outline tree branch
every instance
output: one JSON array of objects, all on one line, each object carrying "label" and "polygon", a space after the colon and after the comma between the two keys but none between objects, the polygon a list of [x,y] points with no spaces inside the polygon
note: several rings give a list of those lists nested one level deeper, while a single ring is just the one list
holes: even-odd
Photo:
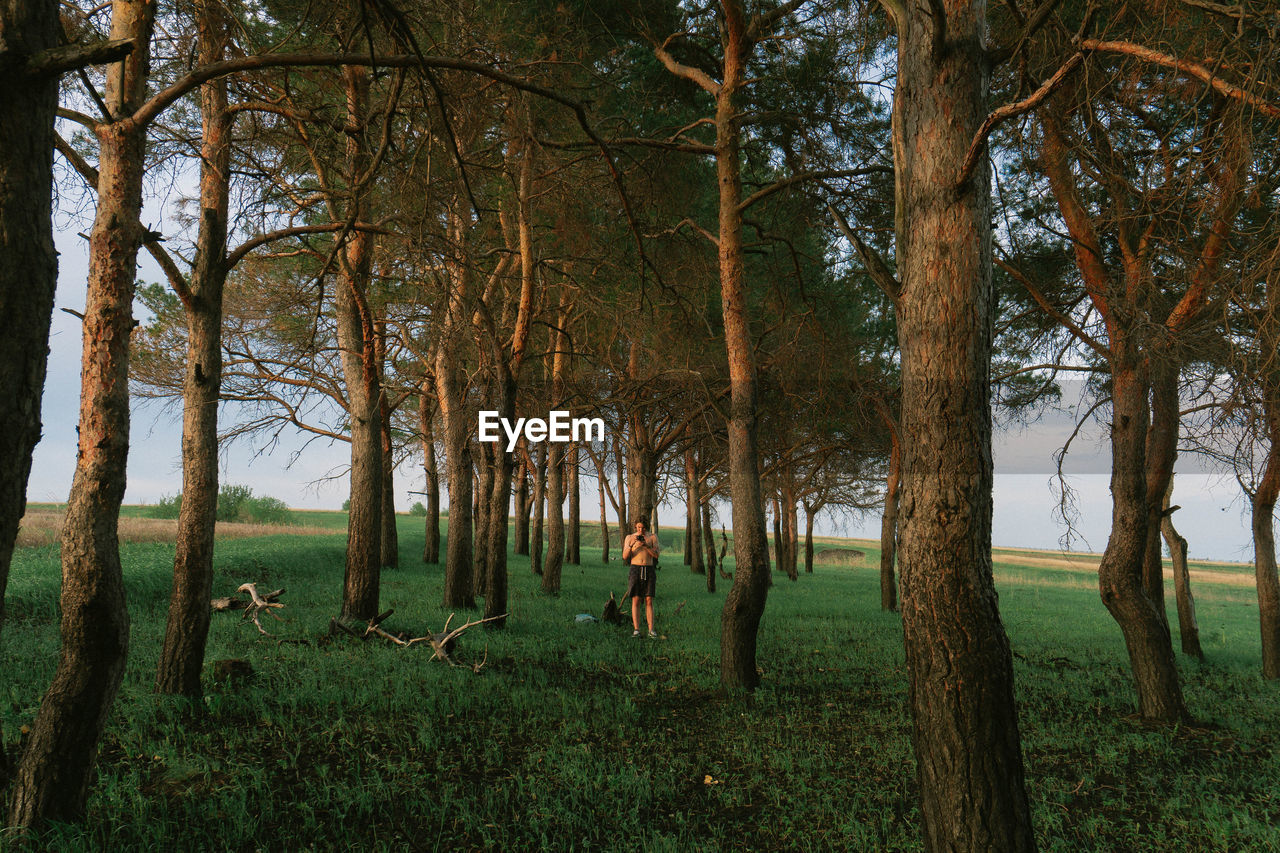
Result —
[{"label": "tree branch", "polygon": [[878,252],[864,243],[840,212],[828,203],[827,208],[832,215],[843,234],[852,243],[862,259],[866,270],[876,284],[894,304],[896,311],[901,297],[901,285]]},{"label": "tree branch", "polygon": [[695,83],[713,96],[718,97],[721,86],[703,71],[677,62],[666,49],[666,45],[674,36],[670,36],[662,46],[655,46],[654,51],[655,55],[672,74]]},{"label": "tree branch", "polygon": [[25,73],[31,76],[51,76],[93,65],[107,64],[121,60],[131,53],[135,46],[133,38],[102,41],[86,45],[76,44],[64,45],[39,52],[29,57],[25,65]]},{"label": "tree branch", "polygon": [[998,49],[990,53],[990,61],[993,66],[1001,64],[1014,56],[1027,42],[1048,20],[1062,0],[1045,0],[1027,21],[1017,38],[1010,47]]},{"label": "tree branch", "polygon": [[1000,107],[987,117],[975,135],[962,163],[961,171],[957,181],[957,187],[963,187],[972,177],[977,168],[990,133],[998,126],[1009,119],[1025,113],[1035,108],[1057,89],[1071,72],[1083,62],[1084,54],[1078,51],[1064,63],[1060,68],[1033,93],[1023,100]]},{"label": "tree branch", "polygon": [[1220,78],[1203,65],[1174,57],[1130,42],[1084,39],[1078,44],[1082,50],[1116,53],[1131,56],[1155,64],[1176,69],[1204,82],[1220,94],[1246,103],[1269,117],[1280,117],[1280,107]]},{"label": "tree branch", "polygon": [[351,230],[384,235],[392,234],[388,230],[372,224],[359,222],[352,224],[342,222],[288,227],[280,229],[249,239],[228,254],[225,264],[228,270],[232,269],[253,250],[273,241],[306,234],[329,233],[346,230]]},{"label": "tree branch", "polygon": [[1067,316],[1053,306],[1025,274],[1001,258],[992,258],[999,266],[1020,282],[1041,308],[1069,331],[1079,340],[1088,346],[1103,358],[1110,361],[1111,355],[1110,350],[1086,332]]},{"label": "tree branch", "polygon": [[839,170],[829,170],[802,172],[764,187],[739,203],[738,208],[739,212],[744,212],[753,205],[772,194],[795,184],[810,180],[843,177],[854,177],[876,173],[885,173],[892,174],[892,167],[882,166],[872,166],[855,169]]}]

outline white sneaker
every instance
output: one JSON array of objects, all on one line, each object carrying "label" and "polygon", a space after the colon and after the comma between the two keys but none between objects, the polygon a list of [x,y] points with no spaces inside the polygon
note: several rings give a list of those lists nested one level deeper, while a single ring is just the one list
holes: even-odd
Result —
[{"label": "white sneaker", "polygon": [[634,629],[632,635],[630,635],[634,638],[638,638],[642,635],[639,629]]},{"label": "white sneaker", "polygon": [[648,637],[651,639],[657,639],[658,635],[655,631],[651,630],[648,633]]}]

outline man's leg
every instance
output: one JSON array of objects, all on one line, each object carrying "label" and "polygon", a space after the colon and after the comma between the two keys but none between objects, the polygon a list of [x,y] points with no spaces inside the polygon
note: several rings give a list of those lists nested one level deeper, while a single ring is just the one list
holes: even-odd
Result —
[{"label": "man's leg", "polygon": [[633,629],[637,631],[639,630],[639,612],[640,602],[639,595],[632,595],[632,613]]},{"label": "man's leg", "polygon": [[648,628],[650,633],[654,633],[654,599],[650,596],[646,596],[645,601],[645,609]]}]

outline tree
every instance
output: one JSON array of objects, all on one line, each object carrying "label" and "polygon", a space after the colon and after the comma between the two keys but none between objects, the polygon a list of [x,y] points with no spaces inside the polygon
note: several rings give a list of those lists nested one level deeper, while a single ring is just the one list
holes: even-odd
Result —
[{"label": "tree", "polygon": [[898,43],[893,115],[899,290],[898,322],[902,370],[901,432],[904,436],[901,517],[901,605],[925,846],[929,850],[1029,850],[1034,848],[1014,704],[1011,651],[998,612],[991,567],[992,466],[989,376],[994,308],[991,280],[991,223],[988,172],[983,158],[967,175],[963,165],[971,148],[984,145],[989,96],[986,2],[971,0],[914,5],[884,0],[897,28]]}]

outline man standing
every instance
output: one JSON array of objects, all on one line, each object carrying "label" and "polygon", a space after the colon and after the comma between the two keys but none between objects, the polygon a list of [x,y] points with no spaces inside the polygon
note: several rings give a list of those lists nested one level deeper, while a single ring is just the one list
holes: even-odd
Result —
[{"label": "man standing", "polygon": [[632,599],[633,637],[640,637],[639,618],[639,598],[644,596],[649,638],[654,638],[658,636],[654,629],[654,607],[653,602],[656,589],[656,569],[660,549],[656,535],[647,533],[646,521],[636,521],[634,534],[627,536],[623,546],[623,560],[630,563],[628,593]]}]

